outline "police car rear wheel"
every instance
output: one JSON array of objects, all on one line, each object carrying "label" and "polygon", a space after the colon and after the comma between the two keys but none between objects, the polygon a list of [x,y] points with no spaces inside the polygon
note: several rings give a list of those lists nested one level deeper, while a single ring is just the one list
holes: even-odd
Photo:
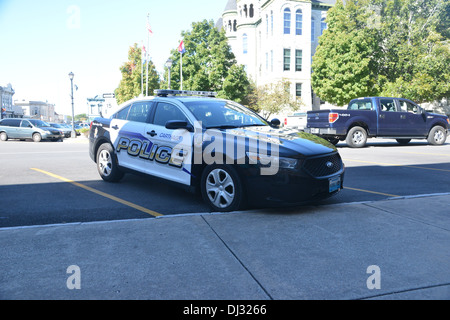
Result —
[{"label": "police car rear wheel", "polygon": [[117,159],[114,153],[112,146],[108,143],[103,143],[99,148],[97,154],[97,168],[100,175],[103,180],[109,182],[118,182],[123,178],[124,174],[119,168],[117,163]]},{"label": "police car rear wheel", "polygon": [[241,182],[236,172],[232,167],[224,165],[212,165],[205,169],[202,175],[201,185],[202,195],[205,201],[216,211],[234,211],[242,208],[243,200],[243,191]]}]

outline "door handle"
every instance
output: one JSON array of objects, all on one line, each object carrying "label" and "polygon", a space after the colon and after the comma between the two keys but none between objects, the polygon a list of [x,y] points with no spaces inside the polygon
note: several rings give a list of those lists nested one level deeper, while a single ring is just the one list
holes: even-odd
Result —
[{"label": "door handle", "polygon": [[380,119],[385,119],[385,115],[383,113],[381,116],[380,114]]},{"label": "door handle", "polygon": [[112,127],[112,129],[117,130],[120,128],[116,125]]},{"label": "door handle", "polygon": [[400,118],[402,119],[406,119],[406,115],[401,115]]},{"label": "door handle", "polygon": [[152,137],[156,136],[157,134],[154,130],[150,132],[148,132],[146,133]]}]

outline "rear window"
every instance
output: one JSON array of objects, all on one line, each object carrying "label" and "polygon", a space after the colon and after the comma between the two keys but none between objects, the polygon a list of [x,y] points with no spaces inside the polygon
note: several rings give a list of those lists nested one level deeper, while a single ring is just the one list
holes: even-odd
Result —
[{"label": "rear window", "polygon": [[356,100],[351,102],[348,108],[348,110],[372,110],[373,108],[371,100]]}]

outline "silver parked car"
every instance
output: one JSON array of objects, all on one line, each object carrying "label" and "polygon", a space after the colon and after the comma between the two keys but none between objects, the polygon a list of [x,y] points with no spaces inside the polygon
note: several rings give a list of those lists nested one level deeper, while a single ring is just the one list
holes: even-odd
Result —
[{"label": "silver parked car", "polygon": [[23,140],[27,139],[31,139],[36,142],[40,142],[42,140],[48,140],[57,141],[64,138],[64,134],[61,130],[52,127],[47,123],[43,121],[35,119],[8,118],[0,121],[0,141],[6,141],[9,139],[19,139]]},{"label": "silver parked car", "polygon": [[71,131],[72,133],[71,127],[66,126],[60,123],[49,123],[50,126],[54,128],[59,129],[61,131],[63,131],[65,138],[70,138],[71,136]]}]

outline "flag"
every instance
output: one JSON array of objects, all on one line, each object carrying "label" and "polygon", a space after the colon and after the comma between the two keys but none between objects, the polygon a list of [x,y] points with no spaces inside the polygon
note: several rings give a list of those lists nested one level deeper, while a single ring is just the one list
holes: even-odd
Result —
[{"label": "flag", "polygon": [[182,54],[184,54],[186,52],[183,40],[179,43],[181,44],[178,46],[178,52]]},{"label": "flag", "polygon": [[150,26],[149,22],[147,22],[146,27],[149,33],[152,34],[153,34],[153,32]]},{"label": "flag", "polygon": [[147,58],[147,52],[145,47],[143,44],[142,51],[142,58],[143,56],[142,60],[145,65]]}]

